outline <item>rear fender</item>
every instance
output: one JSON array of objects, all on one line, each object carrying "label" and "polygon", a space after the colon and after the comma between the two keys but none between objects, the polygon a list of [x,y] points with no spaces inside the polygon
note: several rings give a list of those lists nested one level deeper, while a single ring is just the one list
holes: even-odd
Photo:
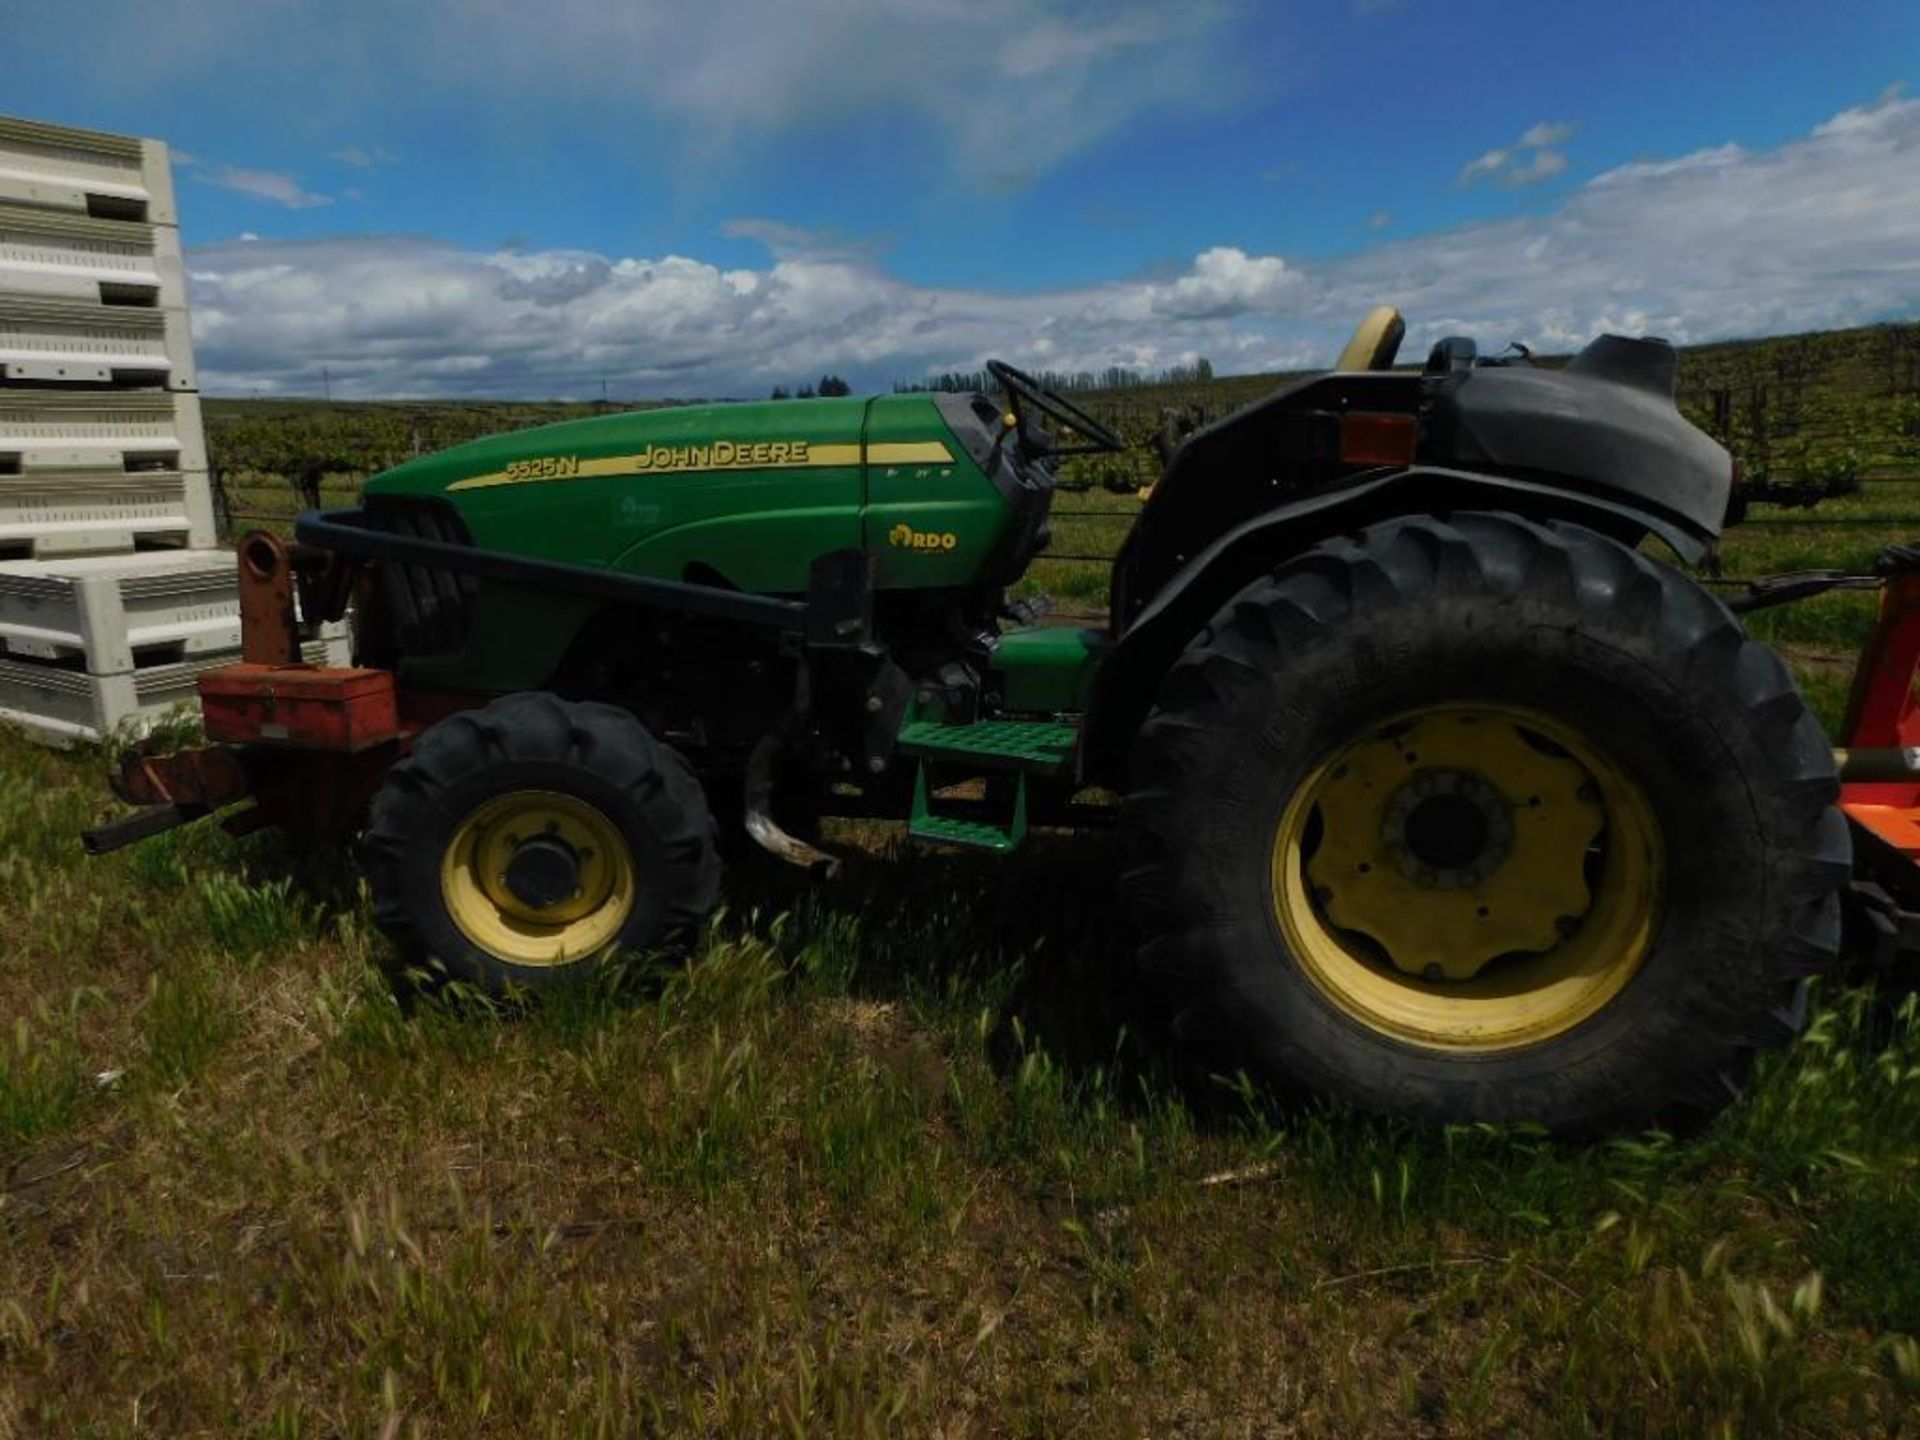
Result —
[{"label": "rear fender", "polygon": [[1458,510],[1496,510],[1532,518],[1573,520],[1630,545],[1656,534],[1686,563],[1698,563],[1716,536],[1693,522],[1611,494],[1602,497],[1554,483],[1427,466],[1385,473],[1375,472],[1336,490],[1327,490],[1272,509],[1225,533],[1181,569],[1156,593],[1122,634],[1096,675],[1080,753],[1083,780],[1106,783],[1120,778],[1132,736],[1144,720],[1162,678],[1199,630],[1239,591],[1281,563],[1331,537],[1404,514],[1443,514]]}]

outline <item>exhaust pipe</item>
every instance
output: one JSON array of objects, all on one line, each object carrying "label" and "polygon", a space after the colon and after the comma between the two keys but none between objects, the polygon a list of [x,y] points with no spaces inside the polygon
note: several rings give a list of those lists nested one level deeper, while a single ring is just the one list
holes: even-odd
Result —
[{"label": "exhaust pipe", "polygon": [[811,710],[809,668],[803,660],[798,667],[794,704],[755,745],[749,757],[744,782],[744,822],[747,833],[757,845],[783,861],[822,878],[831,879],[839,873],[842,860],[787,833],[771,816],[776,758],[803,729]]}]

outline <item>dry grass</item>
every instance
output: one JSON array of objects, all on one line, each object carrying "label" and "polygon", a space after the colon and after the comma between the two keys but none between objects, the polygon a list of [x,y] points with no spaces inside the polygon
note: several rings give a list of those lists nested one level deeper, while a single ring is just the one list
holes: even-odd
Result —
[{"label": "dry grass", "polygon": [[692,958],[638,963],[591,994],[513,1016],[455,994],[402,1006],[377,970],[382,950],[344,873],[287,853],[201,829],[88,863],[71,837],[98,807],[100,757],[51,755],[0,741],[0,1012],[11,1018],[0,1044],[0,1436],[773,1434],[1291,1436],[1894,1434],[1914,1428],[1920,1373],[1920,1035],[1912,998],[1863,976],[1830,990],[1812,1038],[1768,1069],[1754,1097],[1702,1137],[1569,1149],[1526,1134],[1418,1133],[1309,1108],[1266,1118],[1224,1084],[1175,1078],[1126,990],[1103,842],[1041,843],[1016,866],[921,855],[863,858],[833,891],[753,871]]}]

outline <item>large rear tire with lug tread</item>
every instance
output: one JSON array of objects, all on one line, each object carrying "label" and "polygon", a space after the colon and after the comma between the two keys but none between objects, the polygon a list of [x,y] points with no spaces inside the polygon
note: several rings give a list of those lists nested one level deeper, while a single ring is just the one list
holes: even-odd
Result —
[{"label": "large rear tire with lug tread", "polygon": [[1804,1024],[1804,982],[1836,955],[1849,850],[1830,748],[1781,661],[1685,575],[1578,525],[1470,514],[1399,519],[1320,546],[1243,590],[1195,640],[1167,678],[1132,751],[1123,817],[1142,966],[1173,1007],[1175,1035],[1217,1064],[1391,1114],[1448,1122],[1530,1122],[1581,1133],[1698,1119],[1737,1094],[1756,1049],[1788,1042]]},{"label": "large rear tire with lug tread", "polygon": [[656,946],[699,922],[716,903],[720,870],[714,827],[701,786],[682,757],[650,735],[631,713],[609,705],[566,701],[546,692],[514,694],[441,721],[423,733],[374,798],[363,848],[376,921],[410,959],[437,961],[449,975],[495,990],[547,987],[579,980],[605,956]]}]

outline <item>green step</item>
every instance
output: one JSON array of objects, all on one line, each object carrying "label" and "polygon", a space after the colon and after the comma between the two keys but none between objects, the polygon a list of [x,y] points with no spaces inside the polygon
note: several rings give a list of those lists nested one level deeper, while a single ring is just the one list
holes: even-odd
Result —
[{"label": "green step", "polygon": [[1005,829],[983,822],[933,812],[929,798],[928,765],[923,761],[917,768],[908,833],[914,839],[1001,854],[1011,851],[1024,840],[1028,828],[1025,776],[1018,777],[1010,824]]},{"label": "green step", "polygon": [[901,753],[946,764],[969,763],[975,767],[1054,775],[1069,770],[1078,734],[1075,725],[1037,721],[987,720],[963,724],[949,724],[933,721],[912,721],[903,726],[896,742]]},{"label": "green step", "polygon": [[927,815],[915,818],[908,831],[913,838],[924,841],[1000,853],[1010,852],[1019,843],[1011,834],[989,824],[953,817]]}]

